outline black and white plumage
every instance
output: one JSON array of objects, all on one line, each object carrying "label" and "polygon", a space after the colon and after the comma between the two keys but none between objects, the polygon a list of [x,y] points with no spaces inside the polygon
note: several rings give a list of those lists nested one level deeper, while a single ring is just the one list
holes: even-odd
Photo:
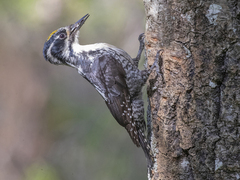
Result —
[{"label": "black and white plumage", "polygon": [[78,70],[78,73],[82,75],[85,79],[89,81],[101,95],[105,101],[110,111],[119,124],[125,128],[136,146],[141,146],[150,165],[152,162],[150,154],[150,148],[146,140],[144,133],[145,129],[144,112],[144,106],[142,98],[142,88],[146,81],[151,71],[156,63],[148,70],[138,70],[138,64],[144,45],[143,38],[144,38],[143,34],[139,36],[140,48],[137,57],[133,59],[124,51],[111,45],[103,43],[99,43],[90,45],[80,45],[78,42],[78,38],[79,30],[89,16],[88,13],[76,23],[66,27],[60,28],[52,33],[51,33],[44,46],[43,53],[45,59],[51,63],[59,65],[61,64],[70,66]]}]

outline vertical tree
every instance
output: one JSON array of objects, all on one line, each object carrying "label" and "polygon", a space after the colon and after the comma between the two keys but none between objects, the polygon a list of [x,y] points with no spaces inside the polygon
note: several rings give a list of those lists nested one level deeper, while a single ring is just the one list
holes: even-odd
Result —
[{"label": "vertical tree", "polygon": [[157,51],[163,48],[162,59],[163,59],[161,67],[162,75],[153,75],[149,81],[148,93],[150,102],[151,113],[150,132],[150,139],[155,161],[154,166],[150,169],[149,179],[156,180],[172,179],[173,180],[182,179],[186,180],[197,179],[201,180],[206,179],[223,179],[227,180],[236,179],[240,179],[240,40],[240,4],[239,0],[207,0],[203,1],[171,0],[144,0],[147,20],[146,23],[146,54],[150,63],[152,63]]}]

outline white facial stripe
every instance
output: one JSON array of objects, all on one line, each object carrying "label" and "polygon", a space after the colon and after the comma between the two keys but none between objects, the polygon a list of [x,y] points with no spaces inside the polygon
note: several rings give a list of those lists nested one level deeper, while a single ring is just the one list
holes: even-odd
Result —
[{"label": "white facial stripe", "polygon": [[47,53],[47,57],[52,60],[54,59],[54,58],[51,53],[51,50],[54,43],[52,43],[50,47],[48,49]]},{"label": "white facial stripe", "polygon": [[47,57],[49,61],[50,62],[56,64],[62,64],[62,62],[58,60],[58,59],[53,56],[52,57],[51,50],[52,48],[55,41],[55,39],[52,44],[50,46],[47,51]]}]

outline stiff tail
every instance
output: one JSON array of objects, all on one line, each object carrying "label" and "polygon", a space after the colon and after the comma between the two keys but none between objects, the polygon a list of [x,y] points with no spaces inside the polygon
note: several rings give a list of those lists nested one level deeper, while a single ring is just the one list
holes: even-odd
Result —
[{"label": "stiff tail", "polygon": [[151,151],[150,145],[148,144],[146,139],[145,136],[141,130],[138,130],[139,142],[144,152],[145,156],[147,159],[148,167],[151,167],[153,164],[153,160],[151,154],[152,154]]}]

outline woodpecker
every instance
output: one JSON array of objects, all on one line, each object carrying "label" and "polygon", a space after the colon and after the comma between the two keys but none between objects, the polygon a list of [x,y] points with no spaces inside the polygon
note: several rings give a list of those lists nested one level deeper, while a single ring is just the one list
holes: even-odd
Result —
[{"label": "woodpecker", "polygon": [[157,62],[156,60],[149,70],[139,70],[138,65],[144,46],[144,34],[141,34],[138,39],[140,41],[140,45],[137,57],[132,59],[126,52],[112,45],[104,43],[99,43],[87,45],[80,45],[78,41],[79,31],[89,16],[89,14],[87,14],[75,23],[65,27],[60,28],[57,30],[53,31],[47,39],[44,45],[43,52],[44,58],[51,63],[57,65],[66,65],[77,69],[78,73],[94,86],[104,100],[111,113],[118,123],[126,129],[135,145],[142,148],[148,161],[148,165],[152,164],[151,153],[150,147],[146,139],[144,134],[146,126],[144,118],[144,104],[142,98],[142,88],[154,67],[157,67]]}]

